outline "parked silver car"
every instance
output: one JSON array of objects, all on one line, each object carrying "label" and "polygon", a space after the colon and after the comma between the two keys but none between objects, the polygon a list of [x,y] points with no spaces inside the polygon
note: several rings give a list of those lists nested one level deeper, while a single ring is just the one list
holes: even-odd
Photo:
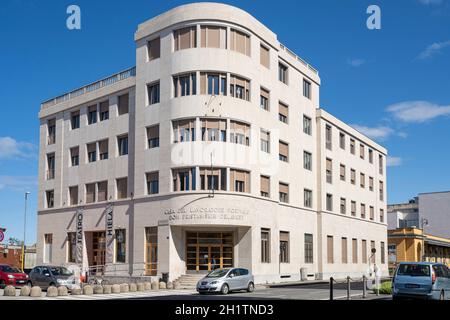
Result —
[{"label": "parked silver car", "polygon": [[249,292],[254,292],[254,277],[248,269],[240,268],[224,268],[222,269],[216,269],[211,272],[199,281],[198,281],[196,289],[201,294],[213,292],[219,292],[223,294],[226,294],[232,291],[241,290],[246,290]]},{"label": "parked silver car", "polygon": [[78,284],[75,275],[66,268],[61,266],[37,266],[33,268],[29,274],[29,283],[34,286],[38,286],[42,288],[42,289],[46,289],[50,286],[66,286],[69,290]]}]

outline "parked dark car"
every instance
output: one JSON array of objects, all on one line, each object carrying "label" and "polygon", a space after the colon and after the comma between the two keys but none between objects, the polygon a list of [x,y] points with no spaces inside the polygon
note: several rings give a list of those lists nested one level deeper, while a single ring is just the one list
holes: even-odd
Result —
[{"label": "parked dark car", "polygon": [[50,286],[66,286],[69,290],[73,288],[77,283],[76,279],[73,273],[65,267],[61,266],[36,266],[30,271],[29,277],[30,285],[37,286],[41,287],[42,289],[46,289]]},{"label": "parked dark car", "polygon": [[15,287],[19,287],[25,285],[27,285],[28,281],[28,276],[25,272],[24,274],[19,268],[8,266],[10,265],[1,264],[0,267],[0,288],[3,288],[2,289],[8,285],[11,285]]}]

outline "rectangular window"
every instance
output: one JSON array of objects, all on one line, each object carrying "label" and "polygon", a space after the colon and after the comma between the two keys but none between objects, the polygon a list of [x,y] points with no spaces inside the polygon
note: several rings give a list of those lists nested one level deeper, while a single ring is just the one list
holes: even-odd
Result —
[{"label": "rectangular window", "polygon": [[119,156],[128,155],[128,135],[124,136],[121,136],[117,138],[118,144],[118,152]]},{"label": "rectangular window", "polygon": [[351,154],[353,154],[354,156],[355,152],[355,144],[356,144],[354,139],[350,139],[350,150]]},{"label": "rectangular window", "polygon": [[384,201],[384,186],[383,181],[379,181],[379,197],[380,201]]},{"label": "rectangular window", "polygon": [[289,201],[289,185],[284,183],[279,182],[279,201],[283,203],[288,203]]},{"label": "rectangular window", "polygon": [[[179,97],[183,96],[196,95],[196,73],[190,73],[188,74],[178,75],[173,77],[174,89],[174,97]],[[159,101],[159,86],[158,88],[158,103]]]},{"label": "rectangular window", "polygon": [[341,132],[340,133],[339,138],[340,144],[340,148],[344,150],[345,150],[345,134]]},{"label": "rectangular window", "polygon": [[352,240],[352,263],[357,264],[358,262],[358,249],[357,240],[358,239],[354,238]]},{"label": "rectangular window", "polygon": [[201,26],[201,47],[204,48],[206,47],[211,48],[217,48],[226,49],[226,29],[225,27],[213,26]]},{"label": "rectangular window", "polygon": [[76,111],[71,113],[71,129],[74,130],[80,128],[80,112],[78,111]]},{"label": "rectangular window", "polygon": [[360,158],[363,159],[365,158],[365,148],[363,144],[360,144]]},{"label": "rectangular window", "polygon": [[241,192],[250,193],[250,173],[246,171],[231,169],[230,172],[230,191]]},{"label": "rectangular window", "polygon": [[379,155],[379,174],[382,175],[383,173],[383,156],[381,155]]},{"label": "rectangular window", "polygon": [[332,160],[328,158],[326,160],[326,182],[331,184],[332,182]]},{"label": "rectangular window", "polygon": [[305,134],[312,135],[312,122],[311,118],[305,115],[303,115],[303,131]]},{"label": "rectangular window", "polygon": [[382,242],[380,244],[380,250],[381,264],[385,264],[385,244],[386,243]]},{"label": "rectangular window", "polygon": [[313,235],[311,234],[306,234],[305,232],[304,237],[304,262],[307,263],[313,263]]},{"label": "rectangular window", "polygon": [[128,181],[126,177],[124,178],[116,179],[117,197],[117,199],[126,199],[128,196],[128,187],[127,185]]},{"label": "rectangular window", "polygon": [[261,175],[260,178],[260,195],[263,197],[270,197],[270,177]]},{"label": "rectangular window", "polygon": [[371,149],[369,149],[369,163],[373,164],[373,150]]},{"label": "rectangular window", "polygon": [[126,261],[126,230],[124,229],[116,229],[115,232],[115,242],[116,246],[115,251],[116,255],[115,260],[116,263],[125,263]]},{"label": "rectangular window", "polygon": [[281,102],[279,102],[279,121],[287,124],[288,122],[288,106],[285,104]]},{"label": "rectangular window", "polygon": [[363,264],[367,263],[367,242],[366,240],[362,240],[362,262]]},{"label": "rectangular window", "polygon": [[55,178],[55,154],[53,153],[49,154],[47,154],[47,180],[51,180]]},{"label": "rectangular window", "polygon": [[262,228],[261,231],[261,262],[264,263],[269,263],[270,261],[270,229],[266,229]]},{"label": "rectangular window", "polygon": [[235,121],[230,121],[231,130],[230,131],[230,139],[232,143],[240,144],[244,145],[249,146],[250,142],[250,125],[241,122]]},{"label": "rectangular window", "polygon": [[310,152],[304,151],[303,155],[303,159],[304,169],[312,171],[312,154]]},{"label": "rectangular window", "polygon": [[279,142],[279,160],[281,161],[288,162],[289,146],[287,143],[280,141]]},{"label": "rectangular window", "polygon": [[361,188],[365,188],[365,175],[364,173],[360,173],[360,186]]},{"label": "rectangular window", "polygon": [[73,187],[69,187],[69,204],[72,205],[78,205],[78,186],[71,186]]},{"label": "rectangular window", "polygon": [[173,121],[173,125],[174,143],[191,141],[195,141],[195,119],[187,119],[189,120],[185,120]]},{"label": "rectangular window", "polygon": [[43,262],[46,263],[51,263],[52,261],[53,235],[54,234],[44,234],[44,249]]},{"label": "rectangular window", "polygon": [[152,126],[147,128],[147,134],[148,148],[150,149],[159,147],[159,124]]},{"label": "rectangular window", "polygon": [[361,213],[360,211],[361,215],[361,218],[364,219],[366,218],[366,206],[365,204],[361,204]]},{"label": "rectangular window", "polygon": [[371,243],[371,253],[370,251],[371,257],[371,263],[374,264],[375,264],[376,260],[376,256],[375,253],[372,253],[372,249],[375,249],[375,241],[372,240]]},{"label": "rectangular window", "polygon": [[105,101],[100,103],[100,121],[104,121],[109,119],[109,100]]},{"label": "rectangular window", "polygon": [[280,263],[289,263],[290,257],[289,250],[290,252],[289,243],[289,232],[280,231]]},{"label": "rectangular window", "polygon": [[87,144],[87,148],[88,160],[89,163],[95,162],[97,159],[97,150],[96,152],[97,144],[95,143],[89,143],[91,144]]},{"label": "rectangular window", "polygon": [[48,190],[50,191],[46,191],[46,200],[47,208],[53,208],[54,206],[54,190]]},{"label": "rectangular window", "polygon": [[238,31],[234,29],[231,29],[230,40],[230,48],[231,50],[239,52],[248,56],[250,56],[250,36],[242,32]]},{"label": "rectangular window", "polygon": [[79,148],[78,146],[70,149],[71,165],[72,166],[78,166],[79,164]]},{"label": "rectangular window", "polygon": [[91,184],[86,184],[85,188],[86,190],[85,202],[88,203],[94,203],[96,200],[96,187],[95,183],[89,183]]},{"label": "rectangular window", "polygon": [[160,102],[160,86],[159,82],[155,83],[154,83],[147,85],[148,99],[148,105],[156,104]]},{"label": "rectangular window", "polygon": [[159,193],[159,172],[157,171],[155,172],[148,173],[146,174],[147,188],[147,193],[148,195],[157,194]]},{"label": "rectangular window", "polygon": [[149,41],[148,42],[147,46],[148,50],[148,60],[151,61],[160,58],[160,37],[159,37]]},{"label": "rectangular window", "polygon": [[288,67],[281,63],[279,63],[278,68],[278,75],[279,81],[280,81],[285,84],[288,84]]},{"label": "rectangular window", "polygon": [[341,239],[341,255],[343,265],[348,263],[348,251],[347,242],[347,238],[343,237]]},{"label": "rectangular window", "polygon": [[56,133],[56,120],[54,119],[50,119],[52,120],[48,120],[47,125],[48,136],[47,143],[49,145],[51,145],[55,143]]},{"label": "rectangular window", "polygon": [[374,181],[373,177],[369,177],[369,190],[372,191],[374,190]]},{"label": "rectangular window", "polygon": [[270,152],[270,132],[269,132],[262,129],[260,131],[260,135],[261,151],[268,153]]},{"label": "rectangular window", "polygon": [[125,114],[127,114],[129,111],[129,94],[127,93],[118,97],[118,114],[119,116]]},{"label": "rectangular window", "polygon": [[266,68],[270,68],[270,49],[265,46],[261,44],[260,47],[260,64],[266,67]]},{"label": "rectangular window", "polygon": [[205,94],[212,95],[227,95],[227,78],[226,74],[218,73],[212,73],[200,72],[200,94],[207,95]]},{"label": "rectangular window", "polygon": [[97,105],[93,105],[93,106],[88,107],[88,123],[89,125],[94,124],[97,122]]},{"label": "rectangular window", "polygon": [[227,175],[226,168],[212,168],[209,167],[205,168],[200,168],[200,190],[226,190],[227,179]]},{"label": "rectangular window", "polygon": [[333,196],[331,194],[327,194],[326,197],[326,210],[329,211],[333,211]]},{"label": "rectangular window", "polygon": [[267,111],[269,110],[270,92],[267,90],[261,87],[260,90],[260,107],[265,110]]},{"label": "rectangular window", "polygon": [[188,27],[180,29],[174,31],[174,50],[176,51],[185,49],[194,48],[196,47],[196,28],[195,26],[193,27]]},{"label": "rectangular window", "polygon": [[157,276],[158,254],[158,227],[145,227],[145,275],[150,276]]},{"label": "rectangular window", "polygon": [[304,207],[308,208],[312,208],[313,200],[313,196],[312,191],[308,189],[304,189]]},{"label": "rectangular window", "polygon": [[340,165],[340,179],[341,181],[345,181],[346,179],[346,169],[345,165],[341,164]]},{"label": "rectangular window", "polygon": [[74,232],[69,232],[67,235],[67,262],[70,263],[75,263],[76,261],[76,249],[77,251],[76,233]]},{"label": "rectangular window", "polygon": [[356,201],[351,201],[351,214],[352,216],[356,216]]},{"label": "rectangular window", "polygon": [[356,183],[356,171],[353,169],[349,170],[351,171],[351,175],[350,178],[351,184],[355,185]]},{"label": "rectangular window", "polygon": [[202,133],[202,141],[220,141],[225,142],[226,140],[226,136],[227,122],[226,120],[216,119],[212,119],[208,118],[210,119],[201,119],[202,129],[201,127]]},{"label": "rectangular window", "polygon": [[326,147],[328,150],[332,150],[332,127],[328,125],[326,125],[325,131],[326,143]]},{"label": "rectangular window", "polygon": [[174,191],[186,191],[195,190],[196,188],[196,172],[195,168],[186,168],[182,169],[177,169],[173,170],[173,185]]},{"label": "rectangular window", "polygon": [[380,209],[380,222],[384,223],[384,209]]},{"label": "rectangular window", "polygon": [[244,100],[249,101],[250,101],[250,81],[241,77],[234,75],[230,75],[230,96]]},{"label": "rectangular window", "polygon": [[327,263],[329,264],[333,264],[334,262],[334,249],[333,240],[333,236],[327,236]]},{"label": "rectangular window", "polygon": [[99,152],[100,160],[107,160],[109,157],[109,150],[108,141],[107,139],[105,140],[99,141],[98,146],[99,144]]},{"label": "rectangular window", "polygon": [[97,182],[97,202],[101,202],[109,200],[108,199],[108,193],[107,186],[108,188],[108,183],[107,181]]},{"label": "rectangular window", "polygon": [[346,200],[345,198],[341,198],[340,201],[340,213],[342,214],[346,214]]},{"label": "rectangular window", "polygon": [[305,79],[303,79],[303,96],[309,99],[311,99],[311,82],[310,82]]}]

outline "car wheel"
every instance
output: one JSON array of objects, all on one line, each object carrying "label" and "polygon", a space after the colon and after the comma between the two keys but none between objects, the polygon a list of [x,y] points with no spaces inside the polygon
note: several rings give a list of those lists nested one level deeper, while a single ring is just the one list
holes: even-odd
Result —
[{"label": "car wheel", "polygon": [[253,292],[254,290],[254,283],[252,282],[251,281],[248,285],[247,290],[247,292]]},{"label": "car wheel", "polygon": [[226,284],[224,284],[221,289],[221,293],[225,295],[229,293],[229,286]]},{"label": "car wheel", "polygon": [[439,301],[440,300],[445,300],[445,295],[443,290],[440,295]]}]

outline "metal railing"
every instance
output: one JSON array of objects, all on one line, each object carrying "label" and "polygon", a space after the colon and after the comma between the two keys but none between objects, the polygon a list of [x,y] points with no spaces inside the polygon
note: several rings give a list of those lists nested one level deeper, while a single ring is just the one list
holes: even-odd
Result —
[{"label": "metal railing", "polygon": [[89,93],[104,87],[108,86],[136,75],[136,67],[132,67],[103,79],[74,90],[46,101],[41,104],[42,109],[49,107],[85,94]]},{"label": "metal railing", "polygon": [[301,63],[306,67],[313,72],[313,73],[318,74],[318,71],[304,60],[297,55],[285,46],[282,44],[280,44],[280,48],[287,53],[293,58]]},{"label": "metal railing", "polygon": [[[351,300],[351,283],[360,282],[362,281],[363,288],[362,289],[362,297],[363,299],[367,298],[368,283],[368,279],[366,275],[364,275],[360,278],[352,278],[349,276],[346,277],[345,280],[337,280],[332,277],[330,277],[329,284],[329,300],[334,300],[334,289],[335,291],[334,285],[337,284],[346,284],[346,300]],[[380,284],[374,286],[373,288],[375,292],[376,295],[379,296],[379,289],[381,282],[381,278],[380,280]],[[372,279],[369,280],[372,281]]]}]

